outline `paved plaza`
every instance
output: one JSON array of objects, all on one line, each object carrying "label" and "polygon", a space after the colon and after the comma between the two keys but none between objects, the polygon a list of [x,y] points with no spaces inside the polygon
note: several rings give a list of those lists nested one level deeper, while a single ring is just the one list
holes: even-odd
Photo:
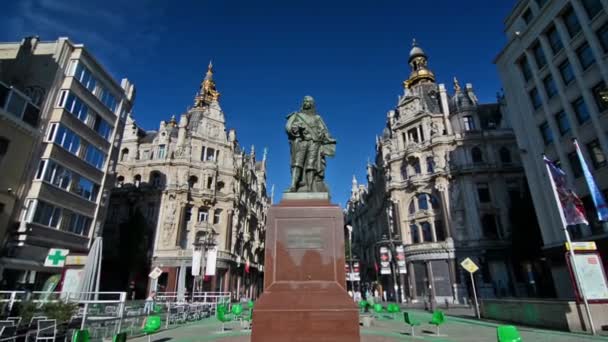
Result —
[{"label": "paved plaza", "polygon": [[[415,336],[410,336],[410,328],[404,324],[400,313],[394,321],[389,315],[384,315],[379,319],[375,319],[372,327],[367,328],[361,327],[361,341],[370,342],[393,341],[481,342],[496,341],[496,328],[498,324],[489,322],[451,316],[447,316],[447,322],[440,327],[441,336],[434,336],[435,327],[428,324],[423,324],[415,329]],[[250,341],[250,331],[242,328],[239,322],[233,322],[226,324],[227,332],[220,333],[221,325],[215,318],[209,318],[199,322],[187,324],[153,335],[151,340],[158,342],[190,342],[203,341],[244,342]],[[523,341],[546,341],[555,342],[578,341],[608,341],[608,336],[593,336],[523,327],[518,327],[522,337]],[[429,313],[417,310],[408,310],[414,313],[416,318],[423,322],[428,322],[431,317]],[[137,342],[146,342],[148,337],[140,337],[131,340]]]}]

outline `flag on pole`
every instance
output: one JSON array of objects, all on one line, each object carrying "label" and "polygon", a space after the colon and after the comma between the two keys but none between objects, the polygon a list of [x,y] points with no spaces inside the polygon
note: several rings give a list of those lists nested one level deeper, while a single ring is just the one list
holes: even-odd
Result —
[{"label": "flag on pole", "polygon": [[573,142],[575,146],[576,150],[589,190],[596,209],[597,214],[600,221],[608,221],[608,207],[606,204],[605,198],[597,186],[586,162],[581,151],[576,139]]},{"label": "flag on pole", "polygon": [[556,201],[559,209],[560,215],[564,228],[569,225],[583,224],[588,224],[585,214],[583,203],[573,191],[567,187],[566,174],[550,160],[543,156],[546,165]]}]

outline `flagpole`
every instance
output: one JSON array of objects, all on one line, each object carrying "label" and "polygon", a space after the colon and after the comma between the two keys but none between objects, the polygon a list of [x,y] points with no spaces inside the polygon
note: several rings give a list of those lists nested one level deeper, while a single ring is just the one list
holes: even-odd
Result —
[{"label": "flagpole", "polygon": [[543,153],[542,157],[546,167],[554,197],[557,205],[559,214],[562,221],[562,225],[568,248],[568,254],[570,258],[570,262],[574,276],[576,286],[583,301],[591,330],[592,335],[596,335],[596,332],[589,306],[584,290],[581,285],[579,278],[575,259],[574,248],[573,248],[569,232],[567,228],[567,222],[564,215],[564,210],[559,199],[555,183],[549,166],[545,160],[547,158]]}]

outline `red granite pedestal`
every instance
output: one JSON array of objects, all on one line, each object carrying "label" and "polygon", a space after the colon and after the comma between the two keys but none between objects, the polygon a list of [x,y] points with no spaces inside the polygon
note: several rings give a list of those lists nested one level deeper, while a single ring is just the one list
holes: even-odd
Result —
[{"label": "red granite pedestal", "polygon": [[322,341],[347,342],[360,341],[358,312],[357,307],[346,291],[345,282],[345,263],[343,215],[340,208],[326,200],[283,200],[280,204],[272,207],[269,211],[266,232],[264,294],[256,301],[253,317],[252,342]]}]

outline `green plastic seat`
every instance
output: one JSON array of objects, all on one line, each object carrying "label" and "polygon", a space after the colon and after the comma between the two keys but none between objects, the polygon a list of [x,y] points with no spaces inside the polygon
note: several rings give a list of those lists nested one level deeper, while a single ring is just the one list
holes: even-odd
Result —
[{"label": "green plastic seat", "polygon": [[500,342],[521,342],[522,340],[520,335],[516,327],[511,325],[503,325],[498,327],[497,328],[497,341]]},{"label": "green plastic seat", "polygon": [[394,303],[389,303],[387,306],[387,312],[392,314],[392,318],[395,319],[395,314],[401,311],[401,310],[398,304]]},{"label": "green plastic seat", "polygon": [[403,314],[405,323],[409,325],[411,328],[411,336],[415,336],[414,326],[420,325],[420,321],[416,320],[411,313],[407,312],[404,312]]},{"label": "green plastic seat", "polygon": [[433,312],[433,313],[431,321],[429,321],[429,324],[437,326],[436,327],[436,335],[439,335],[439,326],[445,322],[445,316],[443,312],[439,310],[437,310]]},{"label": "green plastic seat", "polygon": [[363,300],[359,301],[358,305],[362,313],[363,311],[364,313],[365,308],[368,306],[368,302],[366,300]]},{"label": "green plastic seat", "polygon": [[126,342],[127,340],[127,334],[126,332],[122,332],[113,336],[113,342]]},{"label": "green plastic seat", "polygon": [[72,342],[89,342],[90,340],[90,335],[88,330],[86,329],[82,330],[75,330],[72,338]]},{"label": "green plastic seat", "polygon": [[155,332],[159,331],[161,327],[161,320],[160,316],[155,315],[151,315],[146,318],[145,324],[142,330],[142,332],[146,334],[148,337],[148,341],[150,341],[150,335]]},{"label": "green plastic seat", "polygon": [[231,311],[235,319],[240,318],[243,312],[243,308],[242,304],[234,304],[231,309]]},{"label": "green plastic seat", "polygon": [[229,322],[233,320],[233,318],[230,313],[227,312],[227,308],[223,305],[218,307],[216,311],[216,316],[218,320],[222,323],[221,332],[225,332],[225,323]]},{"label": "green plastic seat", "polygon": [[249,309],[253,309],[254,305],[254,304],[253,300],[249,300],[247,304]]}]

